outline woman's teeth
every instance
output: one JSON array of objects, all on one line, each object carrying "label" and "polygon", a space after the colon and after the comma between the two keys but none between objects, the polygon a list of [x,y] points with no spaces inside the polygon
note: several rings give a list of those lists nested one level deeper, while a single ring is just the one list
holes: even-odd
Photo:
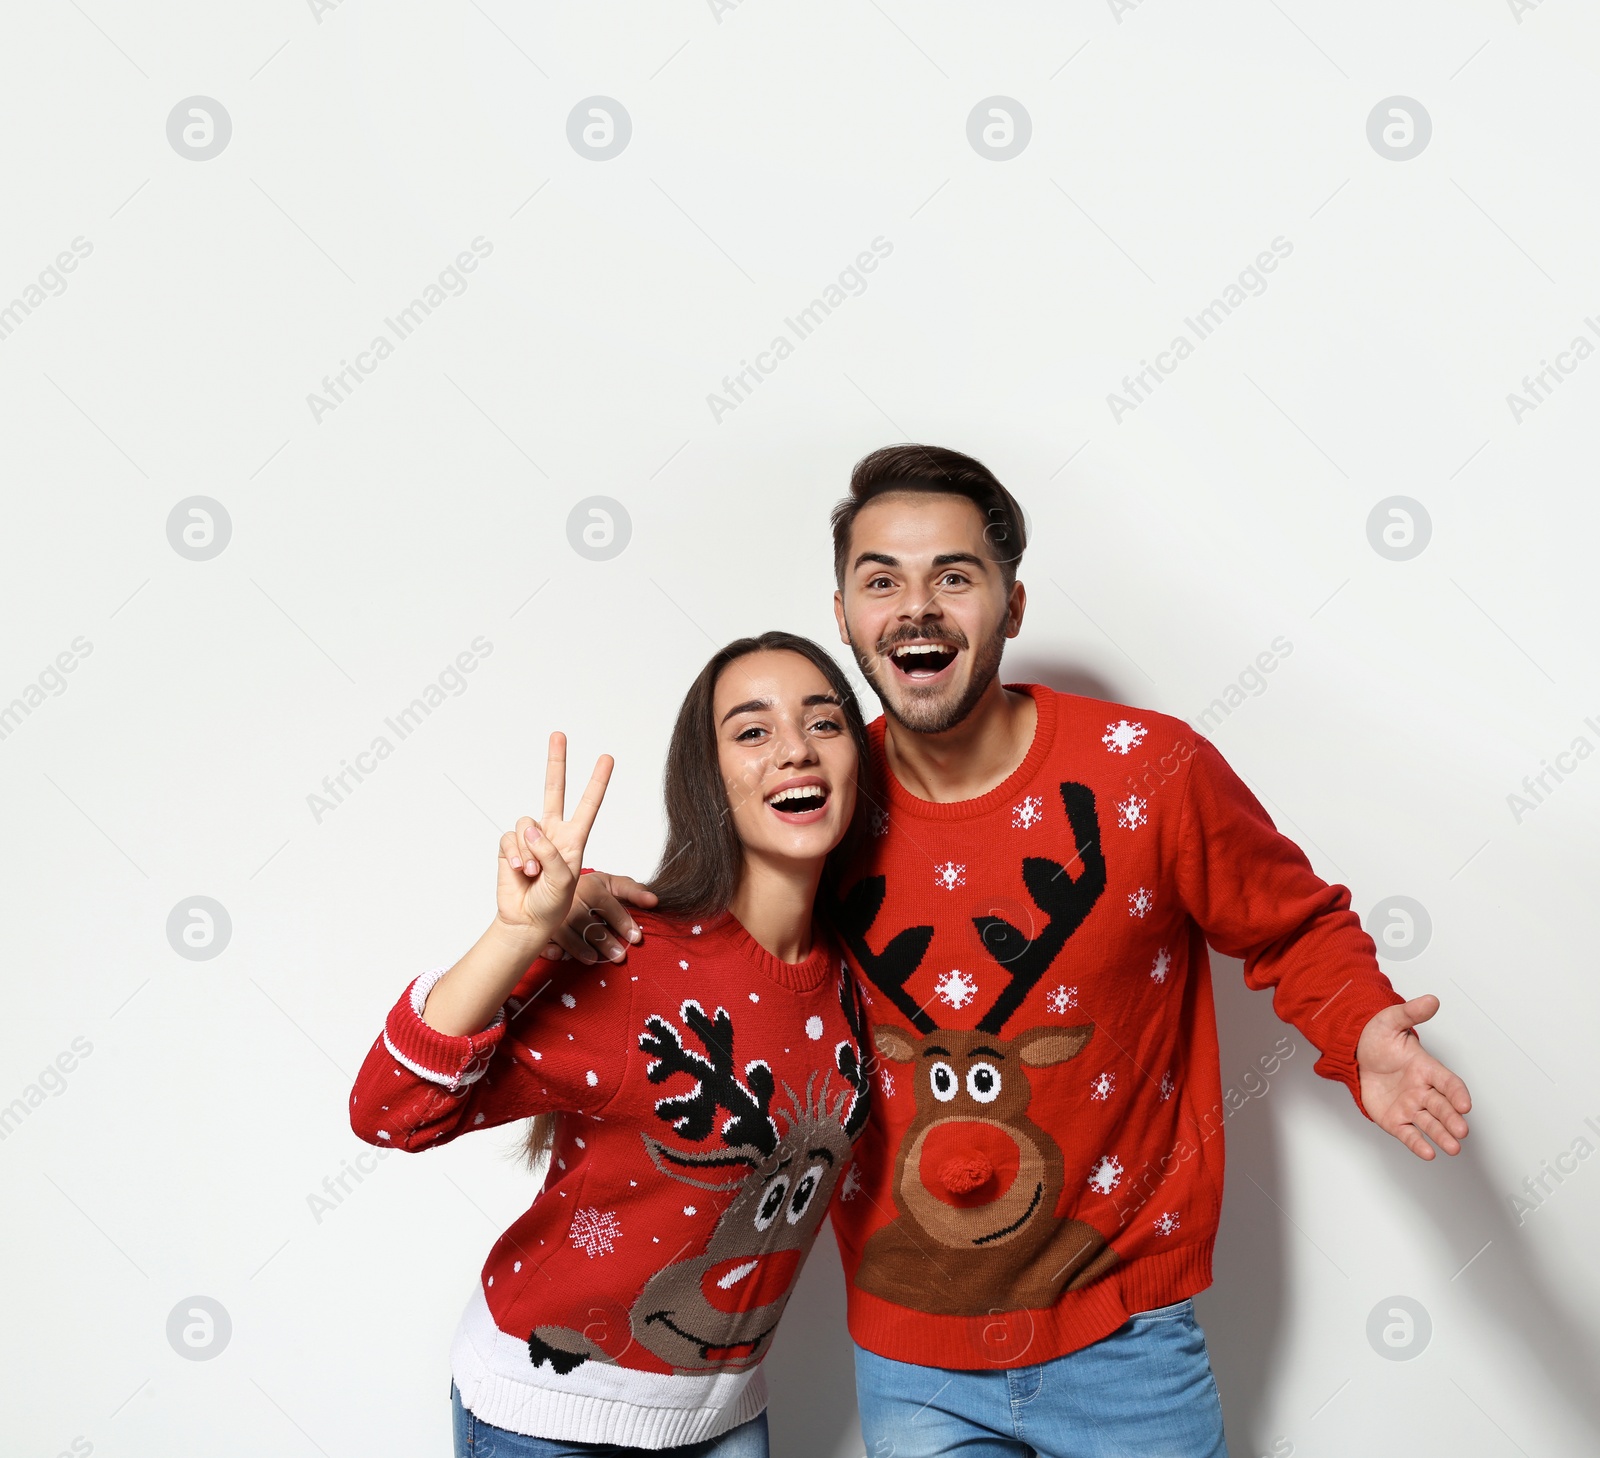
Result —
[{"label": "woman's teeth", "polygon": [[826,802],[827,792],[820,786],[800,786],[781,790],[768,798],[767,803],[771,806],[791,812],[795,812],[819,808]]}]

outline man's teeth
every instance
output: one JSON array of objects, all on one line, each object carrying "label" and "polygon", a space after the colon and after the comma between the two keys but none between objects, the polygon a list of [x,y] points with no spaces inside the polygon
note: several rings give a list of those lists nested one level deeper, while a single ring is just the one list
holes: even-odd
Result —
[{"label": "man's teeth", "polygon": [[893,650],[893,655],[897,658],[905,658],[913,656],[942,655],[952,654],[955,650],[948,645],[936,643],[920,643],[902,646]]},{"label": "man's teeth", "polygon": [[825,799],[826,791],[820,786],[801,786],[782,790],[768,798],[767,804],[778,805],[788,801],[800,799]]}]

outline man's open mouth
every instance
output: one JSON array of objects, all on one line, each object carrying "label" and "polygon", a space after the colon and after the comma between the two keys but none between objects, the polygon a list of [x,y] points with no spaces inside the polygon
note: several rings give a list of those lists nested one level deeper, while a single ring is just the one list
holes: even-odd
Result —
[{"label": "man's open mouth", "polygon": [[820,818],[828,802],[830,792],[826,783],[814,778],[787,782],[764,797],[768,808],[782,819],[794,824],[808,824]]},{"label": "man's open mouth", "polygon": [[959,649],[950,643],[937,641],[902,643],[891,648],[888,655],[890,663],[901,676],[914,683],[928,682],[939,676],[955,662]]}]

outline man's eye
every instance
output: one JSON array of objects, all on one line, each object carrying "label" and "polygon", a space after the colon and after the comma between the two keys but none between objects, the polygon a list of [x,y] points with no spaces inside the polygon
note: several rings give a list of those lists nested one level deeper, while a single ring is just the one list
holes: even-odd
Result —
[{"label": "man's eye", "polygon": [[957,586],[965,584],[968,580],[963,574],[957,573],[946,573],[941,580],[942,585],[949,586]]},{"label": "man's eye", "polygon": [[892,585],[891,580],[886,577],[879,576],[869,580],[867,585],[869,589],[875,589],[888,587]]}]

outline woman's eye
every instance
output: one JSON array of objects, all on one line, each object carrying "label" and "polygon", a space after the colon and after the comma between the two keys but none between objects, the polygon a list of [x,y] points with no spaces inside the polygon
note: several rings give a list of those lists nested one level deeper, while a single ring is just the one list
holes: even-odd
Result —
[{"label": "woman's eye", "polygon": [[843,725],[833,720],[824,719],[816,722],[812,727],[812,732],[822,731],[823,730],[837,732],[842,731]]},{"label": "woman's eye", "polygon": [[736,734],[736,741],[743,741],[762,735],[765,731],[758,726],[752,726]]}]

